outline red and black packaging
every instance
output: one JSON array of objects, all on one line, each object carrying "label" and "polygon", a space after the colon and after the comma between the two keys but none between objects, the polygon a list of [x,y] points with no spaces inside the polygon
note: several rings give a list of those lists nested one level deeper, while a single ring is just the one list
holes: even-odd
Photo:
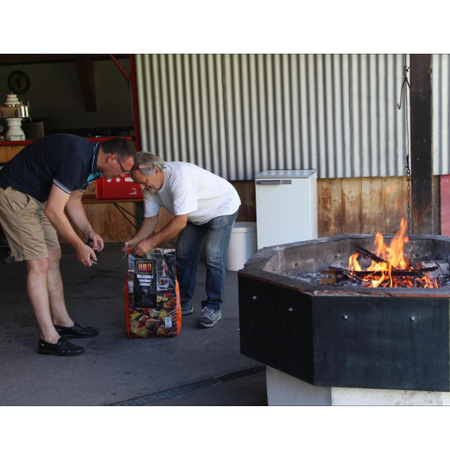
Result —
[{"label": "red and black packaging", "polygon": [[179,290],[176,275],[176,251],[171,249],[154,249],[144,257],[138,257],[128,253],[128,271],[124,289],[124,298],[127,332],[128,338],[176,337],[179,333],[181,328],[181,311]]}]

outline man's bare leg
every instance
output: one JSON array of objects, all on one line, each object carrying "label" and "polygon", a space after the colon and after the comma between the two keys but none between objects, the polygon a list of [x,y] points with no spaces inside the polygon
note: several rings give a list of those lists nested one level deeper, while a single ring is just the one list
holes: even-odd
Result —
[{"label": "man's bare leg", "polygon": [[48,281],[47,281],[49,265],[49,258],[38,260],[26,261],[28,270],[27,275],[27,292],[33,308],[40,330],[42,340],[51,344],[56,344],[60,337],[55,328],[53,322],[50,307],[49,295],[47,285]]},{"label": "man's bare leg", "polygon": [[67,310],[64,298],[64,289],[60,269],[61,249],[56,249],[58,250],[49,251],[49,265],[47,279],[48,292],[51,312],[54,324],[65,327],[70,327],[74,326],[74,322],[70,317]]}]

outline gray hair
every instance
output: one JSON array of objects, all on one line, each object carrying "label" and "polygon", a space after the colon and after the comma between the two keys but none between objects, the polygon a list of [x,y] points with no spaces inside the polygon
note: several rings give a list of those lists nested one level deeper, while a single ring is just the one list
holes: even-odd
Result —
[{"label": "gray hair", "polygon": [[161,171],[166,168],[164,160],[156,155],[146,151],[142,151],[137,153],[136,162],[132,169],[133,170],[139,170],[144,175],[151,175],[154,173],[154,169],[156,168]]}]

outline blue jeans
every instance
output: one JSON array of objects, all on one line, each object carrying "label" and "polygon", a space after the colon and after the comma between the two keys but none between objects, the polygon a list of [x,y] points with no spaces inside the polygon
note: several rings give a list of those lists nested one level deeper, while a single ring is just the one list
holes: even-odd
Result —
[{"label": "blue jeans", "polygon": [[225,277],[227,250],[238,211],[232,215],[216,217],[204,225],[195,225],[189,222],[179,235],[176,246],[177,256],[177,277],[179,284],[181,301],[182,305],[192,300],[194,294],[200,255],[203,244],[205,244],[206,267],[207,271],[205,291],[208,298],[202,302],[202,308],[207,307],[213,310],[221,309]]}]

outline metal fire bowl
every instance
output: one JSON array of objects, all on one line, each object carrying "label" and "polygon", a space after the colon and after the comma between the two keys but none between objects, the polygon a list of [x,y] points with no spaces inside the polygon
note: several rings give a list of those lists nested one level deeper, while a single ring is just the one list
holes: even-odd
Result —
[{"label": "metal fire bowl", "polygon": [[[338,262],[347,261],[359,245],[373,251],[374,235],[345,235],[268,247],[259,250],[238,273],[241,353],[247,356],[313,385],[320,386],[437,391],[450,391],[450,356],[449,309],[450,287],[435,289],[342,287],[312,284],[301,277],[306,273],[318,272]],[[409,236],[409,241],[405,246],[405,252],[420,260],[430,257],[436,260],[450,261],[450,238],[441,236]],[[387,245],[393,236],[383,236]]]}]

